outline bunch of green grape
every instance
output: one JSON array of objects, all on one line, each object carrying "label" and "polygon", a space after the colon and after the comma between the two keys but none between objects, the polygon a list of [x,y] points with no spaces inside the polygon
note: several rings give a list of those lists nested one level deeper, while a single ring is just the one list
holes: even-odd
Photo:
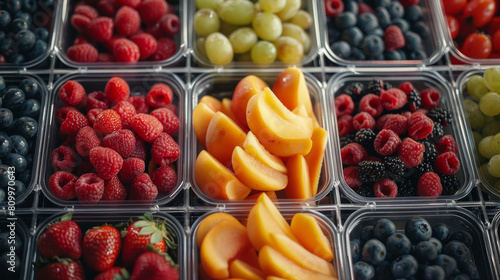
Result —
[{"label": "bunch of green grape", "polygon": [[194,29],[199,36],[195,46],[201,56],[208,58],[212,64],[225,65],[233,61],[239,61],[252,62],[260,64],[269,64],[277,60],[287,63],[299,63],[304,55],[308,53],[311,47],[311,39],[306,31],[312,24],[312,17],[307,11],[303,10],[301,0],[243,0],[196,0],[197,11],[194,16]]},{"label": "bunch of green grape", "polygon": [[486,181],[496,189],[500,191],[500,68],[493,67],[485,70],[483,75],[472,75],[465,86],[470,96],[464,99],[464,105],[470,126],[473,131],[473,136],[476,147],[479,152],[479,157],[480,171]]}]

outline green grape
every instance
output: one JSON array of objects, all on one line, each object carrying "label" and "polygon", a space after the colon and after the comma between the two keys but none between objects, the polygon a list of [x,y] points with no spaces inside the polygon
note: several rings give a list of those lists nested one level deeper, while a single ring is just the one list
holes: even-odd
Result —
[{"label": "green grape", "polygon": [[225,1],[223,0],[196,0],[196,7],[199,9],[207,8],[215,10],[218,6],[220,4]]},{"label": "green grape", "polygon": [[270,13],[258,13],[255,17],[252,23],[252,26],[257,35],[262,39],[268,41],[274,41],[280,37],[282,32],[282,23],[280,19],[274,14]]},{"label": "green grape", "polygon": [[298,11],[301,7],[301,0],[286,0],[286,2],[285,6],[281,11],[277,13],[277,16],[284,22],[289,20],[295,16]]},{"label": "green grape", "polygon": [[483,77],[490,91],[496,92],[500,92],[500,68],[495,67],[491,67],[491,68],[486,69],[483,74]]},{"label": "green grape", "polygon": [[493,120],[493,121],[486,122],[485,126],[483,127],[482,132],[483,137],[491,136],[496,134],[500,132],[500,121]]},{"label": "green grape", "polygon": [[494,136],[490,136],[483,138],[479,143],[478,148],[479,152],[483,157],[487,158],[491,158],[497,154],[495,151],[493,151],[490,144],[493,137]]},{"label": "green grape", "polygon": [[282,36],[286,36],[291,37],[295,39],[301,43],[304,49],[304,53],[306,53],[310,50],[311,42],[309,36],[300,26],[290,23],[284,23],[283,25],[283,29]]},{"label": "green grape", "polygon": [[476,131],[472,131],[472,134],[475,146],[477,148],[479,143],[482,139],[483,138],[481,134],[480,133]]},{"label": "green grape", "polygon": [[236,59],[234,60],[241,62],[252,62],[251,55],[251,53],[249,52],[244,52],[246,53],[237,54]]},{"label": "green grape", "polygon": [[492,185],[497,181],[497,178],[496,178],[490,174],[488,166],[490,165],[488,163],[484,163],[486,164],[481,165],[479,169],[480,174],[481,176],[481,180]]},{"label": "green grape", "polygon": [[234,25],[226,22],[222,20],[221,25],[219,32],[223,33],[224,35],[228,37],[231,33],[238,29],[242,27],[243,26],[238,25]]},{"label": "green grape", "polygon": [[494,116],[500,113],[500,94],[494,92],[490,92],[488,93],[482,97],[479,103],[480,108],[483,113],[488,116]]},{"label": "green grape", "polygon": [[500,155],[494,155],[489,161],[488,166],[488,170],[491,175],[497,178],[500,178]]},{"label": "green grape", "polygon": [[258,41],[253,47],[251,51],[251,58],[253,62],[260,64],[269,64],[275,61],[275,60],[277,56],[277,51],[274,45],[271,43],[267,41]]},{"label": "green grape", "polygon": [[500,133],[497,133],[497,134],[493,136],[490,142],[490,146],[493,151],[497,154],[500,154]]},{"label": "green grape", "polygon": [[215,32],[219,31],[220,25],[220,21],[218,16],[216,12],[211,9],[205,8],[197,11],[194,17],[194,27],[198,35],[205,37]]},{"label": "green grape", "polygon": [[483,77],[479,75],[472,75],[469,79],[466,85],[467,90],[471,97],[478,101],[486,94],[490,92]]},{"label": "green grape", "polygon": [[304,10],[299,10],[294,17],[293,17],[288,21],[291,23],[295,24],[299,26],[303,29],[305,30],[309,28],[312,24],[313,20],[311,14],[308,12]]},{"label": "green grape", "polygon": [[254,5],[251,1],[247,0],[227,0],[220,4],[218,8],[218,12],[220,17],[225,21],[231,24],[238,25],[246,25],[251,23],[255,15],[255,10]]},{"label": "green grape", "polygon": [[198,51],[198,52],[202,57],[207,58],[206,50],[205,48],[206,38],[204,37],[199,37],[196,42],[196,47]]},{"label": "green grape", "polygon": [[277,50],[277,56],[279,60],[285,63],[299,63],[302,58],[304,51],[301,43],[295,39],[291,37],[286,36],[282,36],[275,41],[274,44]]},{"label": "green grape", "polygon": [[234,53],[230,42],[227,37],[222,34],[217,32],[211,34],[206,38],[205,47],[207,56],[212,63],[219,65],[224,65],[229,63],[232,61]]},{"label": "green grape", "polygon": [[236,30],[230,34],[229,39],[232,45],[234,53],[244,53],[250,51],[251,49],[255,44],[258,40],[257,35],[251,28],[247,27],[243,27]]},{"label": "green grape", "polygon": [[469,98],[468,98],[463,101],[464,106],[466,110],[468,120],[470,125],[472,129],[477,130],[478,130],[484,127],[485,123],[485,119],[483,114],[480,110],[478,104],[473,100]]},{"label": "green grape", "polygon": [[285,7],[286,1],[287,0],[259,0],[258,2],[260,6],[261,9],[265,12],[276,13],[280,11]]},{"label": "green grape", "polygon": [[495,190],[500,191],[500,180],[497,180],[494,185]]}]

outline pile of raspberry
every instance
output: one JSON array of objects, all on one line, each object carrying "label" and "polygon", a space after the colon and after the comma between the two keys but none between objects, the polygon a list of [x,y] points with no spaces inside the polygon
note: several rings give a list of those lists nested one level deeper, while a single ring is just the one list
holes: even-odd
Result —
[{"label": "pile of raspberry", "polygon": [[425,88],[420,91],[410,82],[403,82],[397,88],[382,80],[372,80],[366,85],[359,82],[352,83],[341,89],[335,99],[335,109],[340,139],[344,179],[349,186],[359,195],[367,197],[397,197],[454,195],[460,187],[460,180],[456,175],[460,167],[457,145],[452,135],[445,133],[445,129],[452,121],[452,115],[444,108],[440,107],[441,93],[433,88]]},{"label": "pile of raspberry", "polygon": [[70,23],[78,33],[73,45],[66,50],[68,58],[77,62],[121,62],[132,63],[145,60],[160,61],[168,59],[177,52],[176,42],[171,38],[179,32],[180,26],[179,18],[175,13],[175,8],[164,0],[85,0],[76,6],[70,19]]},{"label": "pile of raspberry", "polygon": [[101,200],[155,200],[159,194],[167,194],[173,191],[177,183],[176,162],[180,155],[180,148],[175,139],[180,125],[177,115],[177,107],[172,103],[173,97],[172,89],[168,85],[161,83],[154,84],[145,95],[130,95],[130,87],[126,81],[118,77],[113,77],[107,83],[103,91],[94,91],[87,95],[83,86],[75,80],[68,81],[59,90],[60,100],[66,105],[57,109],[55,117],[60,126],[59,137],[62,144],[52,151],[50,157],[51,165],[54,172],[49,181],[49,188],[53,195],[62,200],[69,200],[75,198],[86,204],[94,204]]}]

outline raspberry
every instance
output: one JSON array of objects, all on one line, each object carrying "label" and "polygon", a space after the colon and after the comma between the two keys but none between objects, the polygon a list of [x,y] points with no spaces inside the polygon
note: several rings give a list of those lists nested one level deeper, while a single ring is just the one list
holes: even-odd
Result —
[{"label": "raspberry", "polygon": [[74,135],[64,135],[60,130],[59,133],[58,132],[60,138],[64,139],[64,142],[62,144],[63,146],[74,147],[74,146],[76,142],[76,134]]},{"label": "raspberry", "polygon": [[405,8],[415,5],[418,5],[420,1],[421,0],[399,0],[399,1],[403,6]]},{"label": "raspberry", "polygon": [[91,111],[90,110],[95,108],[104,109],[109,109],[110,103],[103,91],[95,91],[89,94],[88,94],[87,98],[86,107],[87,111]]},{"label": "raspberry", "polygon": [[112,77],[107,83],[105,87],[105,94],[109,101],[113,103],[129,99],[128,98],[130,93],[130,89],[128,83],[124,80],[122,78],[116,77]]},{"label": "raspberry", "polygon": [[439,106],[440,102],[441,95],[440,94],[436,89],[432,88],[428,88],[422,91],[421,91],[420,95],[422,106],[428,108],[434,108]]},{"label": "raspberry", "polygon": [[166,1],[162,0],[143,0],[138,9],[138,10],[140,14],[141,18],[145,24],[149,24],[158,22],[161,18],[166,13],[168,9],[168,5]]},{"label": "raspberry", "polygon": [[357,172],[357,167],[355,166],[350,166],[348,167],[343,169],[343,173],[344,179],[349,187],[355,191],[359,190],[358,189],[362,184],[362,182]]},{"label": "raspberry", "polygon": [[133,8],[126,6],[121,6],[116,13],[114,19],[115,30],[120,34],[125,36],[129,36],[136,33],[140,27],[141,22],[141,18],[137,10]]},{"label": "raspberry", "polygon": [[394,51],[403,48],[405,45],[406,41],[402,31],[397,25],[390,25],[385,29],[384,34],[384,41],[385,49],[388,51]]},{"label": "raspberry", "polygon": [[369,114],[365,112],[361,112],[354,116],[353,121],[353,125],[355,130],[359,130],[363,128],[367,129],[371,129],[374,130],[375,126],[376,123],[374,117]]},{"label": "raspberry", "polygon": [[137,134],[146,142],[151,143],[162,133],[163,127],[160,121],[155,117],[150,115],[144,114],[137,114],[133,119],[132,123],[132,127]]},{"label": "raspberry", "polygon": [[96,147],[100,146],[101,142],[100,138],[99,138],[94,130],[94,129],[89,126],[86,126],[79,130],[79,131],[76,136],[76,140],[75,147],[76,150],[79,155],[84,158],[88,158],[90,150],[95,147]]},{"label": "raspberry", "polygon": [[408,106],[410,111],[413,112],[417,111],[420,107],[421,105],[421,101],[420,94],[415,90],[411,90],[409,94],[408,95]]},{"label": "raspberry", "polygon": [[136,140],[135,144],[136,143],[132,152],[129,157],[135,157],[144,160],[146,160],[146,147],[144,142],[139,136],[135,135]]},{"label": "raspberry", "polygon": [[384,179],[379,181],[374,184],[374,193],[376,197],[396,197],[398,192],[398,188],[396,184],[396,183],[391,180],[387,179]]},{"label": "raspberry", "polygon": [[178,145],[172,137],[168,134],[163,132],[155,139],[152,145],[151,149],[151,153],[153,161],[161,166],[170,164],[176,161],[180,154],[180,149]]},{"label": "raspberry", "polygon": [[407,94],[407,97],[409,97],[410,92],[415,89],[413,84],[411,82],[407,81],[408,82],[404,82],[399,85],[398,88]]},{"label": "raspberry", "polygon": [[164,108],[171,110],[174,114],[174,115],[178,116],[178,108],[175,104],[171,103],[167,105]]},{"label": "raspberry", "polygon": [[388,173],[387,176],[388,177],[393,180],[396,180],[403,176],[406,170],[406,169],[403,162],[399,157],[395,156],[390,156],[392,157],[387,157],[384,162],[385,168]]},{"label": "raspberry", "polygon": [[87,27],[87,33],[94,41],[101,42],[105,42],[112,38],[113,32],[113,26],[114,26],[112,18],[108,17],[105,17],[101,16],[103,17],[98,17],[91,20],[91,21]]},{"label": "raspberry", "polygon": [[111,53],[113,53],[114,47],[116,42],[121,39],[126,39],[126,37],[120,35],[114,34],[109,40],[104,43],[105,48]]},{"label": "raspberry", "polygon": [[173,99],[173,92],[171,88],[167,85],[162,83],[158,83],[158,84],[153,85],[149,91],[146,97],[146,101],[150,106],[158,108],[161,107],[165,106],[171,103]]},{"label": "raspberry", "polygon": [[405,93],[399,89],[397,88],[393,88],[383,91],[380,95],[380,101],[385,109],[389,111],[396,110],[401,108],[404,107],[407,102],[407,98]]},{"label": "raspberry", "polygon": [[160,38],[158,41],[157,45],[157,49],[153,55],[152,56],[152,60],[155,61],[160,61],[165,60],[173,56],[177,51],[177,47],[175,41],[169,38]]},{"label": "raspberry", "polygon": [[169,36],[173,36],[179,32],[180,28],[180,21],[177,15],[170,13],[171,14],[167,14],[163,15],[159,21],[159,24],[161,29],[165,34]]},{"label": "raspberry", "polygon": [[69,111],[75,110],[76,112],[76,108],[72,106],[63,106],[56,110],[56,119],[60,125],[61,124],[62,124],[66,118]]},{"label": "raspberry", "polygon": [[381,155],[386,156],[390,155],[398,151],[401,141],[399,137],[394,131],[387,129],[382,129],[377,135],[374,141],[374,145],[375,151]]},{"label": "raspberry", "polygon": [[67,82],[60,88],[59,93],[59,97],[64,104],[69,105],[76,106],[78,105],[84,101],[86,94],[84,87],[79,83],[77,81],[71,80]]},{"label": "raspberry", "polygon": [[160,108],[152,111],[150,114],[158,119],[161,123],[163,127],[163,132],[165,132],[172,136],[176,134],[179,128],[180,123],[179,120],[175,114],[170,110],[166,108]]},{"label": "raspberry", "polygon": [[113,56],[111,54],[107,53],[99,53],[96,62],[107,63],[114,62],[115,60]]},{"label": "raspberry", "polygon": [[133,41],[126,39],[122,38],[124,39],[118,39],[114,42],[113,47],[113,54],[117,62],[136,62],[139,60],[140,54],[139,48]]},{"label": "raspberry", "polygon": [[354,131],[353,121],[353,117],[350,115],[344,115],[338,119],[337,124],[339,132],[339,134],[341,137],[349,134]]},{"label": "raspberry", "polygon": [[368,94],[364,96],[363,96],[359,103],[359,110],[362,112],[366,112],[373,116],[375,118],[381,115],[384,109],[380,101],[380,97],[374,94]]},{"label": "raspberry", "polygon": [[450,112],[449,112],[444,108],[433,108],[431,109],[430,109],[427,115],[430,118],[436,123],[440,123],[441,125],[446,126],[452,123],[452,116]]},{"label": "raspberry", "polygon": [[70,60],[77,62],[84,62],[82,63],[94,62],[96,61],[98,56],[98,52],[96,48],[92,45],[88,43],[82,43],[84,44],[80,44],[69,47],[67,51],[67,55]]},{"label": "raspberry", "polygon": [[74,14],[77,14],[85,16],[90,19],[96,18],[99,16],[99,12],[94,8],[91,6],[83,4],[80,4],[76,6],[74,10]]},{"label": "raspberry", "polygon": [[100,109],[96,108],[94,109],[92,109],[87,112],[87,116],[86,116],[89,122],[89,125],[92,126],[93,126],[98,115],[104,111],[104,109]]},{"label": "raspberry", "polygon": [[413,114],[412,115],[408,121],[408,133],[410,137],[416,140],[420,140],[426,138],[433,130],[434,123],[432,120],[422,113],[418,112],[417,112]]},{"label": "raspberry", "polygon": [[383,163],[375,161],[361,161],[358,165],[358,174],[363,183],[372,182],[376,182],[381,180],[384,179],[385,173],[385,167]]},{"label": "raspberry", "polygon": [[348,85],[348,86],[343,89],[344,94],[346,94],[350,96],[353,100],[359,100],[359,99],[363,94],[364,86],[362,83],[358,82],[355,82]]},{"label": "raspberry", "polygon": [[367,149],[373,149],[374,143],[373,145],[376,135],[371,129],[362,129],[357,132],[356,133],[354,140],[354,142],[359,144]]},{"label": "raspberry", "polygon": [[118,174],[123,164],[123,160],[121,156],[115,151],[109,148],[103,147],[96,147],[90,150],[89,157],[90,161],[94,167],[101,178],[105,180],[110,179]]},{"label": "raspberry", "polygon": [[140,175],[140,174],[144,173],[145,169],[145,163],[142,159],[132,157],[126,158],[123,163],[123,165],[119,173],[118,172],[118,176],[123,183],[127,184],[131,184],[136,176]]},{"label": "raspberry", "polygon": [[121,101],[113,107],[112,110],[116,111],[120,116],[121,121],[122,125],[122,128],[127,129],[131,129],[131,125],[133,117],[136,115],[136,111],[134,106],[130,103],[127,101]]},{"label": "raspberry", "polygon": [[438,155],[444,153],[448,152],[452,152],[456,154],[458,154],[458,148],[456,142],[453,137],[452,135],[445,135],[436,143],[435,147]]},{"label": "raspberry", "polygon": [[107,135],[103,138],[102,145],[103,147],[107,147],[112,149],[119,153],[123,158],[127,158],[131,153],[135,145],[135,137],[131,130],[125,129],[120,129],[122,130],[115,131]]},{"label": "raspberry", "polygon": [[115,4],[119,6],[128,6],[132,8],[138,8],[140,5],[142,1],[143,0],[114,0]]},{"label": "raspberry", "polygon": [[115,5],[114,0],[99,0],[97,4],[97,7],[101,14],[101,15],[111,17],[115,14],[116,9]]},{"label": "raspberry", "polygon": [[423,174],[420,178],[418,182],[417,189],[418,195],[423,196],[437,196],[441,195],[443,189],[442,187],[440,178],[436,173],[432,172],[428,172],[428,173]]},{"label": "raspberry", "polygon": [[127,191],[125,187],[116,176],[109,180],[105,180],[104,185],[104,189],[102,197],[102,200],[125,200],[127,197]]},{"label": "raspberry", "polygon": [[407,112],[402,112],[401,115],[405,117],[406,119],[407,117],[407,120],[411,117],[412,113],[413,112],[405,111]]},{"label": "raspberry", "polygon": [[135,107],[136,111],[137,114],[142,113],[147,114],[149,111],[149,106],[146,102],[146,96],[142,95],[135,95],[133,96],[128,96],[130,97],[126,100],[130,103]]},{"label": "raspberry", "polygon": [[157,24],[148,25],[145,30],[146,33],[150,34],[158,40],[164,37],[164,34],[161,28],[159,23],[155,23]]},{"label": "raspberry", "polygon": [[78,45],[88,43],[90,44],[90,40],[84,35],[83,34],[79,34],[75,39],[73,43],[73,45]]},{"label": "raspberry", "polygon": [[382,80],[374,79],[369,82],[367,89],[368,93],[370,93],[378,95],[383,91],[384,85],[384,81]]},{"label": "raspberry", "polygon": [[141,60],[145,60],[156,52],[158,45],[158,43],[155,37],[150,34],[146,33],[139,33],[130,37],[131,42],[132,41],[138,46],[140,54],[140,58]]},{"label": "raspberry", "polygon": [[117,112],[111,109],[107,109],[100,113],[97,117],[94,123],[93,128],[99,133],[105,135],[112,133],[114,131],[120,130],[122,128],[120,116]]},{"label": "raspberry", "polygon": [[403,162],[406,168],[410,168],[418,166],[422,162],[425,149],[424,145],[413,140],[413,139],[406,137],[402,142],[398,151],[398,156]]},{"label": "raspberry", "polygon": [[166,194],[170,193],[173,190],[177,183],[177,175],[174,169],[172,168],[168,165],[164,165],[156,169],[153,173],[151,177],[153,184],[157,186],[158,190],[159,193]]},{"label": "raspberry", "polygon": [[460,167],[460,162],[455,153],[451,152],[446,152],[437,156],[435,163],[435,165],[436,171],[446,175],[452,175],[457,173]]},{"label": "raspberry", "polygon": [[376,124],[376,128],[377,130],[381,130],[384,129],[385,124],[388,120],[389,118],[393,116],[393,114],[384,114],[377,119]]},{"label": "raspberry", "polygon": [[104,190],[104,180],[94,173],[88,173],[84,174],[78,178],[75,184],[75,194],[79,201],[86,204],[94,204],[98,202],[101,198],[103,194]]},{"label": "raspberry", "polygon": [[49,182],[49,188],[52,194],[57,198],[63,200],[67,200],[72,199],[76,197],[75,190],[75,183],[78,177],[67,171],[57,171],[50,177]]},{"label": "raspberry", "polygon": [[371,7],[367,4],[363,2],[359,2],[358,5],[358,15],[360,15],[364,13],[373,13],[373,11]]},{"label": "raspberry", "polygon": [[70,19],[71,26],[72,26],[79,32],[85,32],[87,28],[91,21],[92,20],[88,17],[84,15],[77,14],[73,14]]},{"label": "raspberry", "polygon": [[345,94],[341,94],[335,98],[335,110],[337,118],[338,118],[345,115],[351,115],[354,111],[354,107],[355,105],[352,99],[349,95]]},{"label": "raspberry", "polygon": [[342,163],[345,165],[355,165],[359,163],[365,159],[368,155],[366,149],[362,146],[356,143],[351,143],[341,148],[341,153]]},{"label": "raspberry", "polygon": [[144,174],[139,175],[134,179],[131,187],[129,199],[134,200],[155,200],[158,194],[158,189],[156,185],[154,185],[150,177],[147,173],[142,173]]},{"label": "raspberry", "polygon": [[385,123],[383,129],[387,129],[392,131],[394,132],[398,135],[402,135],[407,132],[408,128],[408,119],[404,116],[396,114],[393,114]]},{"label": "raspberry", "polygon": [[61,125],[61,132],[66,135],[76,135],[80,129],[84,127],[89,125],[88,121],[85,115],[76,110],[72,110],[67,113],[66,118],[62,124]]}]

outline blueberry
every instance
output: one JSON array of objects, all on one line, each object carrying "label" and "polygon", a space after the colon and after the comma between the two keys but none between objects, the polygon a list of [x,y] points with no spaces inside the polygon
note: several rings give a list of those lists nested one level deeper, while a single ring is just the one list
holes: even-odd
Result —
[{"label": "blueberry", "polygon": [[335,17],[335,25],[338,29],[342,30],[347,28],[349,27],[356,26],[357,20],[356,16],[354,13],[350,12],[345,12],[340,14]]},{"label": "blueberry", "polygon": [[432,235],[432,229],[430,225],[424,218],[418,217],[414,217],[407,222],[405,226],[405,233],[412,243],[417,243],[421,241],[427,241]]},{"label": "blueberry", "polygon": [[360,45],[362,41],[364,36],[362,32],[358,27],[354,26],[346,29],[342,32],[342,34],[341,38],[352,46],[356,47]]},{"label": "blueberry", "polygon": [[373,231],[375,238],[376,238],[382,242],[386,241],[388,237],[395,233],[396,233],[396,227],[394,223],[391,220],[383,218],[384,219],[380,219],[375,223]]},{"label": "blueberry", "polygon": [[359,280],[370,280],[374,278],[375,274],[374,267],[369,264],[365,262],[361,261],[357,261],[359,262],[354,263],[353,269],[354,279]]},{"label": "blueberry", "polygon": [[367,32],[378,27],[379,25],[377,17],[374,14],[370,13],[364,13],[358,16],[357,25],[360,29],[361,30],[366,33]]},{"label": "blueberry", "polygon": [[383,54],[384,48],[384,43],[381,37],[374,35],[370,35],[365,37],[361,45],[361,48],[366,55],[369,56],[375,56]]},{"label": "blueberry", "polygon": [[459,274],[452,275],[452,276],[447,279],[449,280],[470,280],[469,276],[463,273],[457,273]]},{"label": "blueberry", "polygon": [[408,254],[397,257],[392,263],[391,268],[392,273],[395,278],[407,278],[412,277],[416,273],[418,269],[418,265],[417,260],[411,255]]},{"label": "blueberry", "polygon": [[22,6],[21,0],[7,0],[3,3],[5,3],[5,7],[11,14],[15,14],[21,10]]},{"label": "blueberry", "polygon": [[6,85],[4,78],[1,76],[0,77],[0,92],[1,92],[5,89]]},{"label": "blueberry", "polygon": [[6,197],[4,189],[0,188],[0,203],[2,203],[5,199],[5,195]]},{"label": "blueberry", "polygon": [[444,280],[445,278],[445,272],[442,267],[435,265],[431,265],[426,268],[424,272],[424,279],[427,280]]},{"label": "blueberry", "polygon": [[408,32],[404,32],[405,41],[406,41],[405,47],[410,51],[416,51],[422,49],[422,40],[420,36],[416,33],[411,31],[406,31]]},{"label": "blueberry", "polygon": [[377,7],[379,6],[384,7],[388,6],[391,2],[391,0],[373,0],[372,3],[373,1],[373,6]]},{"label": "blueberry", "polygon": [[400,2],[396,1],[395,2],[391,2],[387,7],[387,9],[392,19],[401,18],[404,16],[405,9],[404,8]]},{"label": "blueberry", "polygon": [[35,59],[39,57],[47,50],[48,46],[46,42],[42,40],[38,39],[38,41],[37,39],[34,46],[30,51],[25,54],[26,58],[26,59],[31,60]]},{"label": "blueberry", "polygon": [[404,12],[404,18],[411,22],[415,22],[421,19],[423,15],[423,11],[421,6],[417,5],[413,5],[411,6],[406,8],[406,9]]},{"label": "blueberry", "polygon": [[438,266],[442,267],[445,272],[446,277],[448,277],[454,273],[457,269],[457,263],[455,259],[445,254],[439,254],[433,263]]},{"label": "blueberry", "polygon": [[10,172],[9,171],[9,166],[8,166],[4,164],[0,165],[0,186],[4,188],[6,188],[6,186],[8,186]]},{"label": "blueberry", "polygon": [[10,25],[10,31],[15,34],[23,30],[27,30],[29,27],[28,23],[23,19],[19,18],[17,18],[12,21]]},{"label": "blueberry", "polygon": [[362,251],[362,260],[367,262],[373,265],[376,265],[385,260],[386,254],[386,249],[383,243],[376,239],[370,239],[370,240],[366,242],[363,246]]},{"label": "blueberry", "polygon": [[385,28],[385,27],[391,23],[391,17],[388,11],[385,7],[377,7],[374,12],[374,13],[378,20],[380,26]]},{"label": "blueberry", "polygon": [[37,5],[36,0],[22,0],[22,10],[30,13],[34,13],[37,9]]},{"label": "blueberry", "polygon": [[40,110],[40,103],[38,100],[34,99],[28,99],[23,105],[20,112],[19,111],[19,116],[26,116],[34,118],[38,118]]},{"label": "blueberry", "polygon": [[15,193],[16,197],[18,197],[22,195],[26,190],[26,186],[25,185],[22,181],[18,180],[15,180],[14,183],[13,188],[15,189]]},{"label": "blueberry", "polygon": [[20,53],[15,53],[17,54],[13,54],[8,60],[10,63],[17,64],[25,63],[26,59],[24,55]]},{"label": "blueberry", "polygon": [[434,260],[437,256],[438,254],[437,249],[431,242],[427,241],[421,241],[415,246],[415,250],[413,254],[416,258],[418,260],[422,262],[426,262]]},{"label": "blueberry", "polygon": [[407,236],[401,233],[395,233],[393,234],[387,238],[386,245],[387,252],[394,256],[395,257],[402,255],[404,255],[410,253],[411,247],[411,243]]},{"label": "blueberry", "polygon": [[30,14],[25,12],[19,12],[14,15],[14,19],[18,19],[17,18],[25,20],[28,26],[30,26],[32,22],[32,18]]},{"label": "blueberry", "polygon": [[22,182],[26,185],[29,185],[31,181],[31,170],[27,169],[25,171],[18,173],[16,173],[16,179],[21,181]]},{"label": "blueberry", "polygon": [[373,226],[371,225],[370,225],[362,228],[360,235],[360,239],[362,243],[364,243],[373,238],[374,238],[373,230]]},{"label": "blueberry", "polygon": [[351,51],[351,47],[350,46],[347,42],[342,41],[338,41],[334,43],[331,46],[332,51],[338,56],[343,59],[347,59],[350,55]]},{"label": "blueberry", "polygon": [[344,12],[351,12],[356,15],[358,14],[359,8],[358,3],[354,1],[344,1]]},{"label": "blueberry", "polygon": [[360,49],[356,47],[352,47],[351,49],[351,53],[349,57],[349,60],[359,61],[362,60],[366,60],[366,56],[361,49]]},{"label": "blueberry", "polygon": [[473,243],[473,238],[471,234],[468,231],[464,230],[458,230],[450,235],[449,239],[450,241],[453,240],[459,241],[463,243],[468,247],[471,248]]},{"label": "blueberry", "polygon": [[403,33],[409,30],[410,27],[408,22],[406,20],[399,18],[397,19],[393,19],[391,22],[392,25],[395,25],[399,27]]},{"label": "blueberry", "polygon": [[0,10],[0,28],[6,28],[10,23],[12,19],[12,18],[9,12],[5,10]]},{"label": "blueberry", "polygon": [[438,224],[436,224],[432,229],[432,237],[434,237],[443,243],[444,243],[447,241],[450,234],[450,230],[448,226],[446,224],[440,223]]},{"label": "blueberry", "polygon": [[12,152],[20,154],[24,156],[26,156],[29,150],[29,146],[28,143],[25,138],[19,135],[13,135],[9,137],[12,141]]},{"label": "blueberry", "polygon": [[441,254],[443,247],[442,243],[437,239],[433,237],[431,237],[428,241],[432,243],[437,250],[438,254]]},{"label": "blueberry", "polygon": [[335,42],[337,42],[341,35],[341,32],[338,30],[334,28],[329,28],[328,31],[329,41],[332,45]]},{"label": "blueberry", "polygon": [[9,57],[15,54],[15,51],[13,47],[14,42],[12,38],[5,38],[4,40],[0,41],[0,53],[4,55],[5,57]]},{"label": "blueberry", "polygon": [[410,60],[423,60],[427,58],[427,55],[425,51],[423,50],[418,50],[410,52],[409,57]]},{"label": "blueberry", "polygon": [[48,42],[49,35],[49,31],[45,28],[41,27],[35,29],[35,34],[37,38],[37,39],[41,40],[45,42]]},{"label": "blueberry", "polygon": [[28,163],[28,167],[29,169],[32,165],[33,161],[33,156],[32,154],[29,154],[25,155],[25,157]]},{"label": "blueberry", "polygon": [[11,166],[14,167],[16,172],[21,172],[27,169],[27,161],[25,157],[19,154],[15,153],[10,153],[4,158],[5,162],[4,162],[7,166]]},{"label": "blueberry", "polygon": [[391,267],[391,263],[385,260],[378,265],[374,267],[375,271],[375,278],[376,280],[380,280],[393,279],[392,274]]},{"label": "blueberry", "polygon": [[19,83],[19,88],[25,93],[25,97],[28,98],[34,98],[38,97],[39,92],[40,88],[38,83],[35,79],[31,78],[27,78],[23,80],[22,80],[20,84]]},{"label": "blueberry", "polygon": [[429,38],[430,34],[430,30],[428,25],[425,23],[421,21],[414,23],[411,28],[411,30],[419,35],[422,39],[426,39]]},{"label": "blueberry", "polygon": [[443,249],[443,253],[450,256],[451,257],[455,258],[455,259],[459,265],[467,263],[471,258],[471,253],[468,247],[463,243],[459,241],[454,240],[449,242],[445,245]]},{"label": "blueberry", "polygon": [[361,241],[358,239],[352,239],[354,240],[350,240],[350,244],[352,261],[353,263],[357,262],[360,258],[362,249],[361,246]]},{"label": "blueberry", "polygon": [[402,60],[401,52],[400,52],[397,50],[393,51],[384,51],[383,55],[385,60]]},{"label": "blueberry", "polygon": [[31,138],[36,135],[36,134],[38,130],[38,126],[37,121],[30,117],[21,117],[15,122],[16,128],[16,130],[19,134],[27,139]]},{"label": "blueberry", "polygon": [[5,128],[9,126],[12,122],[14,118],[13,115],[12,111],[6,108],[0,108],[0,128]]},{"label": "blueberry", "polygon": [[25,95],[23,91],[21,89],[17,88],[9,88],[5,93],[3,97],[3,99],[4,107],[8,108],[13,111],[20,109],[22,105],[25,101]]},{"label": "blueberry", "polygon": [[373,35],[380,36],[382,39],[384,35],[384,30],[382,28],[378,27],[374,29],[368,31],[366,35]]},{"label": "blueberry", "polygon": [[35,44],[36,40],[36,36],[35,35],[32,31],[28,30],[23,30],[19,32],[18,32],[15,37],[16,44],[19,50],[24,53],[32,49]]},{"label": "blueberry", "polygon": [[13,143],[12,139],[9,136],[5,135],[0,135],[0,158],[4,157],[8,154],[9,154],[12,149]]}]

